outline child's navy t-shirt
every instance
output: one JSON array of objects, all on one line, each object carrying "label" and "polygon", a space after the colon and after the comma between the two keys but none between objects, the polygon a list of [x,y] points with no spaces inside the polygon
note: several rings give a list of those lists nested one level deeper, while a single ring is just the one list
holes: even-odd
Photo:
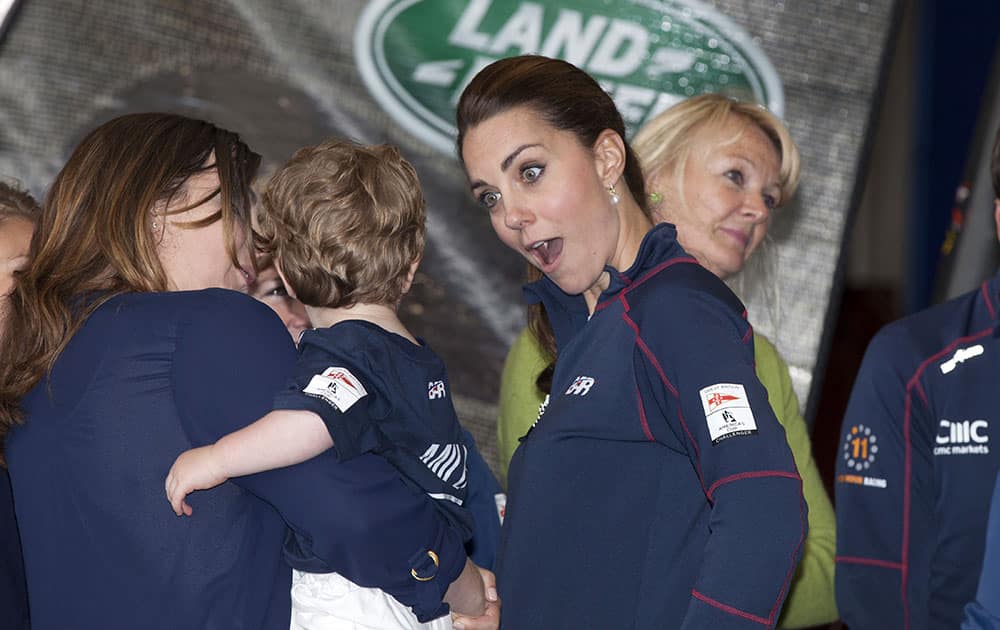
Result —
[{"label": "child's navy t-shirt", "polygon": [[436,353],[424,344],[417,345],[403,337],[364,320],[346,320],[327,328],[304,331],[299,342],[299,357],[293,380],[275,398],[275,409],[292,409],[314,411],[323,419],[334,442],[334,449],[341,462],[365,453],[375,453],[383,457],[399,470],[404,478],[430,495],[449,520],[469,538],[472,534],[472,519],[464,507],[467,494],[467,446],[453,406],[445,366]]}]

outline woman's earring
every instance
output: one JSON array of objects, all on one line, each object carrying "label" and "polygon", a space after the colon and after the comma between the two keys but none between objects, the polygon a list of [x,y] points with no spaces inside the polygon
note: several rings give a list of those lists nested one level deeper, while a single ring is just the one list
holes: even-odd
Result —
[{"label": "woman's earring", "polygon": [[663,194],[659,192],[652,192],[648,194],[649,203],[655,204],[660,204],[663,200]]},{"label": "woman's earring", "polygon": [[610,195],[611,202],[614,204],[618,204],[620,202],[620,198],[613,184],[608,186],[608,190]]}]

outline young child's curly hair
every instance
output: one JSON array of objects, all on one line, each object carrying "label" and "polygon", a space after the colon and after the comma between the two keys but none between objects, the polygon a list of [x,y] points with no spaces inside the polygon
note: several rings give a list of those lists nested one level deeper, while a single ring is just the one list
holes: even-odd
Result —
[{"label": "young child's curly hair", "polygon": [[397,305],[403,295],[411,265],[422,257],[425,237],[425,203],[415,170],[394,147],[386,145],[366,146],[344,140],[332,139],[318,145],[301,149],[272,176],[263,193],[259,218],[259,249],[274,256],[290,288],[303,303],[316,307],[338,308],[360,303]]},{"label": "young child's curly hair", "polygon": [[20,217],[36,223],[40,212],[39,205],[31,195],[15,184],[6,182],[0,180],[0,221],[10,217]]}]

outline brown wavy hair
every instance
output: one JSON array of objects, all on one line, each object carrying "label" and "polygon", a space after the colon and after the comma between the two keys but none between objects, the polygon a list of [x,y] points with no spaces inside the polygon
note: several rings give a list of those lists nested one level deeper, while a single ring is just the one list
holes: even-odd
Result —
[{"label": "brown wavy hair", "polygon": [[20,276],[10,297],[9,311],[0,343],[0,448],[9,429],[24,419],[19,401],[49,372],[63,349],[90,314],[110,298],[124,293],[168,291],[167,278],[157,255],[157,239],[151,227],[153,208],[167,206],[176,198],[188,204],[171,213],[179,213],[204,203],[207,199],[186,200],[186,182],[192,176],[210,169],[217,169],[221,187],[207,198],[221,197],[221,209],[205,219],[181,225],[195,229],[222,220],[230,259],[238,266],[235,235],[238,230],[251,243],[252,182],[261,160],[236,134],[202,121],[164,112],[124,115],[102,125],[83,138],[53,183],[44,203],[30,249],[31,262]]},{"label": "brown wavy hair", "polygon": [[[476,75],[462,93],[457,108],[457,152],[461,160],[463,140],[469,129],[493,117],[516,107],[527,107],[555,128],[573,133],[583,147],[592,148],[601,133],[608,129],[615,131],[623,141],[626,157],[623,176],[629,191],[647,216],[645,184],[639,161],[626,139],[625,126],[621,115],[608,93],[587,73],[567,61],[536,55],[524,55],[499,60],[487,66]],[[542,304],[528,306],[529,329],[539,341],[544,354],[549,360],[549,365],[538,378],[537,385],[544,393],[549,391],[556,348],[554,336]],[[534,266],[528,265],[528,281],[538,280],[542,275]]]},{"label": "brown wavy hair", "polygon": [[412,263],[422,258],[425,241],[425,202],[415,170],[394,147],[386,145],[366,146],[344,140],[332,139],[318,145],[301,149],[270,180],[264,192],[258,217],[259,249],[272,253],[291,289],[304,304],[317,307],[338,308],[360,303],[396,305],[402,297]]}]

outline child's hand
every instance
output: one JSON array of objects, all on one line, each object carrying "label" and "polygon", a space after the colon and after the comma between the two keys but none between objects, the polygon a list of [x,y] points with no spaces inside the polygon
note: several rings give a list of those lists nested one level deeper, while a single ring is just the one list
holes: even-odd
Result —
[{"label": "child's hand", "polygon": [[187,494],[195,490],[209,489],[226,481],[227,477],[220,472],[218,463],[212,445],[189,450],[181,454],[176,460],[168,473],[165,486],[167,497],[173,509],[178,516],[192,514],[192,509],[184,500]]}]

